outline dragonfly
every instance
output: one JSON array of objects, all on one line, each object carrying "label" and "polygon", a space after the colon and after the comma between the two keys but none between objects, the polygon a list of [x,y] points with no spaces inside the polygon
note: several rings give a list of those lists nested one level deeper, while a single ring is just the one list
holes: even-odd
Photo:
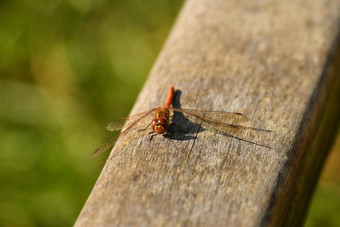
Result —
[{"label": "dragonfly", "polygon": [[[123,131],[99,147],[92,153],[91,158],[98,156],[113,146],[118,138],[132,130],[136,125],[154,112],[153,120],[143,130],[144,130],[151,126],[152,132],[150,133],[161,134],[159,135],[170,133],[170,127],[172,126],[170,123],[170,111],[180,112],[191,119],[197,119],[203,123],[206,127],[217,133],[226,135],[252,143],[255,143],[234,135],[243,135],[247,134],[248,136],[254,134],[253,132],[263,132],[267,133],[273,131],[265,129],[242,125],[240,123],[249,121],[250,119],[244,114],[237,112],[214,111],[208,110],[191,109],[183,108],[175,108],[171,106],[174,98],[174,86],[170,86],[167,97],[164,105],[124,118],[118,119],[111,122],[107,125],[107,129],[111,131],[117,131],[122,129],[127,121],[130,122]],[[173,123],[173,125],[178,126]]]}]

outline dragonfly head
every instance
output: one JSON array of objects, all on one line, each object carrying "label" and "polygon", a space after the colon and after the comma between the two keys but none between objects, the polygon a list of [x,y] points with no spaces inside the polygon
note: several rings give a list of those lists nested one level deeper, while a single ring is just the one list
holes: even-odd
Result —
[{"label": "dragonfly head", "polygon": [[167,132],[168,125],[168,121],[164,118],[157,118],[159,119],[154,119],[151,124],[151,126],[154,132],[158,134],[165,134],[163,133]]}]

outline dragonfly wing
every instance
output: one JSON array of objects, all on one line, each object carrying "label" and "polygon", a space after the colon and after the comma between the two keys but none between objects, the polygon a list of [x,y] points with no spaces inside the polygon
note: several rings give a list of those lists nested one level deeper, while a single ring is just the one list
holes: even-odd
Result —
[{"label": "dragonfly wing", "polygon": [[133,115],[130,116],[126,118],[117,119],[109,123],[106,128],[110,131],[117,131],[122,129],[126,121],[135,119],[142,116],[146,115],[154,111],[156,109],[152,109],[147,111],[146,111]]},{"label": "dragonfly wing", "polygon": [[[117,139],[121,136],[127,133],[132,128],[136,126],[140,121],[151,113],[154,109],[153,109],[134,115],[133,115],[127,118],[125,118],[124,121],[120,121],[124,119],[122,119],[117,120],[119,121],[113,121],[116,122],[124,122],[127,120],[131,120],[134,119],[134,121],[130,124],[129,124],[127,128],[122,131],[121,133],[114,137],[98,148],[92,153],[91,158],[95,157],[104,152],[114,145]],[[109,127],[112,122],[107,126]],[[122,128],[124,124],[120,127],[121,128]],[[140,117],[136,119],[135,119],[136,117]]]},{"label": "dragonfly wing", "polygon": [[229,112],[219,111],[199,110],[195,109],[175,108],[171,108],[172,110],[181,112],[185,114],[187,114],[204,121],[205,120],[211,122],[231,124],[237,124],[243,122],[249,121],[249,118],[245,115],[241,113],[237,112]]},{"label": "dragonfly wing", "polygon": [[122,129],[124,125],[127,120],[125,119],[118,119],[116,120],[115,120],[111,122],[107,125],[106,129],[110,131],[117,131]]},{"label": "dragonfly wing", "polygon": [[[273,131],[253,126],[249,118],[244,115],[240,113],[234,112],[208,111],[202,110],[197,110],[177,108],[171,108],[175,111],[183,112],[189,118],[194,117],[202,122],[202,126],[207,129],[216,133],[233,137],[242,140],[249,142],[259,144],[256,142],[260,137],[264,138],[268,137],[268,133],[270,133]],[[241,121],[250,126],[240,125]],[[271,147],[267,145],[258,144],[267,147]]]},{"label": "dragonfly wing", "polygon": [[193,117],[197,118],[205,124],[202,125],[209,129],[214,128],[219,129],[229,133],[234,133],[240,130],[240,127],[237,126],[227,122],[225,121],[234,122],[237,120],[240,121],[245,121],[249,119],[244,115],[239,113],[231,112],[212,111],[198,110],[187,109],[177,108],[178,109],[174,109],[174,111],[179,111],[185,114],[189,119]]},{"label": "dragonfly wing", "polygon": [[101,154],[107,150],[114,145],[116,141],[120,135],[120,134],[114,137],[98,148],[94,151],[90,157],[93,158]]}]

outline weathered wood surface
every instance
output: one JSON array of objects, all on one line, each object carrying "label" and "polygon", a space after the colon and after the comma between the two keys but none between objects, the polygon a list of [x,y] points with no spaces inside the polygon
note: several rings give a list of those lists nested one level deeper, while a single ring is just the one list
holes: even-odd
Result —
[{"label": "weathered wood surface", "polygon": [[[261,123],[262,127],[275,131],[269,134],[259,134],[252,138],[257,144],[206,131],[202,131],[196,122],[189,123],[183,116],[175,116],[176,123],[190,128],[189,134],[174,135],[171,140],[157,135],[150,143],[147,139],[149,133],[134,131],[120,138],[110,156],[96,184],[76,222],[76,226],[114,226],[118,225],[169,226],[188,225],[197,226],[294,226],[302,224],[311,194],[334,134],[339,116],[339,66],[339,28],[340,2],[329,0],[310,1],[304,0],[289,1],[189,0],[184,6],[178,20],[133,109],[132,114],[163,104],[169,86],[173,84],[178,91],[173,105],[191,108],[241,112]],[[272,149],[258,144],[269,144]]]}]

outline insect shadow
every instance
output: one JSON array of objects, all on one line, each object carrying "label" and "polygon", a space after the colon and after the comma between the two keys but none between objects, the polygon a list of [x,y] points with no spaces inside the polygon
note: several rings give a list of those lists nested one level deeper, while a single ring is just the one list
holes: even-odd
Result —
[{"label": "insect shadow", "polygon": [[[191,122],[182,112],[177,111],[173,111],[173,115],[171,119],[171,123],[172,122],[169,126],[169,132],[171,132],[164,135],[164,136],[171,139],[176,140],[192,140],[197,139],[197,136],[189,135],[191,134],[195,134],[206,130],[200,126],[202,125]],[[174,108],[181,108],[180,97],[182,93],[181,91],[177,89],[174,94],[174,98],[172,104]]]}]

